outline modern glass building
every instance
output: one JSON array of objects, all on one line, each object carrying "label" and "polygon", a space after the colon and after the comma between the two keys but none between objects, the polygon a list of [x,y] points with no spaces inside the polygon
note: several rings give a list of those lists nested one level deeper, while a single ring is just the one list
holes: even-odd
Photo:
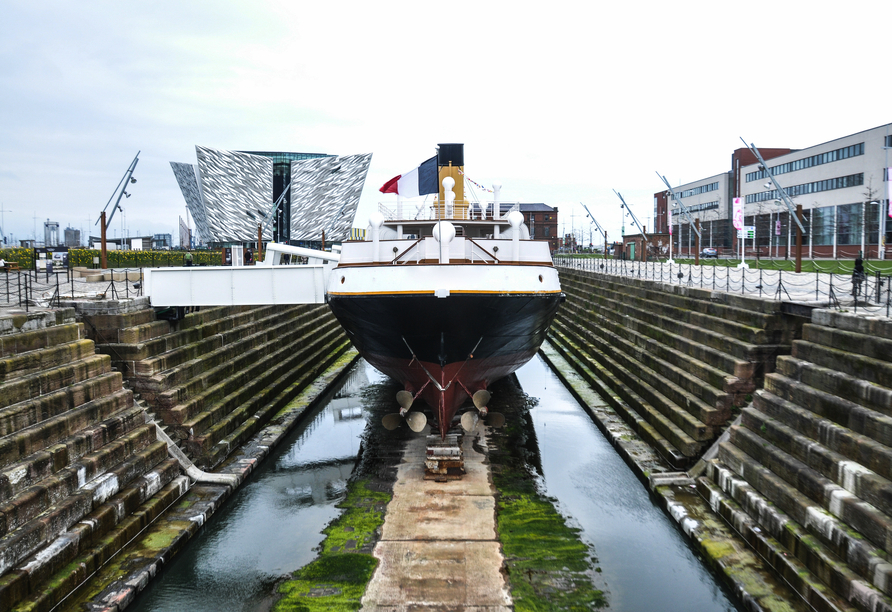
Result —
[{"label": "modern glass building", "polygon": [[[171,166],[194,222],[200,242],[208,246],[248,245],[257,241],[258,227],[262,225],[262,240],[285,243],[331,241],[347,239],[371,159],[371,154],[340,156],[313,153],[229,151],[196,146],[197,164],[171,162]],[[281,198],[274,218],[267,222],[274,205]]]},{"label": "modern glass building", "polygon": [[[248,154],[270,158],[273,162],[273,202],[277,201],[291,181],[291,162],[326,157],[330,154],[316,153],[248,151],[239,151]],[[292,223],[292,198],[290,190],[285,196],[274,220],[273,227],[274,240],[278,242],[286,242],[291,239],[289,229]]]}]

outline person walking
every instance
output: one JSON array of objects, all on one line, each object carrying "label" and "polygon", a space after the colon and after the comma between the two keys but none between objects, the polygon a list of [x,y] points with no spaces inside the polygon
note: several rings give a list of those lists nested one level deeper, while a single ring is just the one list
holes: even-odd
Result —
[{"label": "person walking", "polygon": [[852,295],[857,297],[860,292],[861,286],[866,277],[863,265],[863,260],[862,258],[863,252],[859,251],[857,258],[855,259],[852,278]]},{"label": "person walking", "polygon": [[193,264],[193,257],[192,253],[187,251],[184,257],[184,266],[187,267],[191,267]]}]

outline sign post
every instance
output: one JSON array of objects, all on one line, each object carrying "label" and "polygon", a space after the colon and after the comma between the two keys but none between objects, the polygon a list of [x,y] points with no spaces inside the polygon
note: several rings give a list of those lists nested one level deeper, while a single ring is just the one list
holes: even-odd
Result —
[{"label": "sign post", "polygon": [[745,244],[743,232],[744,228],[744,212],[743,199],[739,197],[733,198],[733,226],[738,232],[738,236],[739,252],[741,256],[741,262],[736,267],[746,269],[749,267],[745,262]]}]

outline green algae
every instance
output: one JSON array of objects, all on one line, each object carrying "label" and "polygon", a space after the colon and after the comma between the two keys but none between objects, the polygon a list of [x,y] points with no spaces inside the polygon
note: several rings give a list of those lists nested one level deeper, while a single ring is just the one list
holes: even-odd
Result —
[{"label": "green algae", "polygon": [[714,560],[719,560],[734,554],[737,552],[733,544],[726,541],[720,541],[709,539],[705,539],[700,543],[709,557]]},{"label": "green algae", "polygon": [[496,511],[498,533],[506,561],[509,586],[516,611],[585,610],[607,607],[608,603],[604,593],[593,586],[592,577],[598,571],[587,547],[580,539],[579,530],[569,526],[555,507],[555,500],[541,494],[535,473],[538,458],[534,436],[527,424],[526,410],[517,410],[517,414],[509,416],[507,426],[491,434],[489,458],[492,468],[493,481],[498,491]]},{"label": "green algae", "polygon": [[378,562],[370,553],[384,519],[384,509],[391,498],[391,494],[369,489],[367,479],[351,481],[348,487],[347,497],[337,505],[344,512],[322,531],[327,536],[322,544],[319,558],[293,573],[292,578],[282,583],[278,590],[282,597],[272,609],[276,612],[337,612],[358,610],[361,605],[361,599]]}]

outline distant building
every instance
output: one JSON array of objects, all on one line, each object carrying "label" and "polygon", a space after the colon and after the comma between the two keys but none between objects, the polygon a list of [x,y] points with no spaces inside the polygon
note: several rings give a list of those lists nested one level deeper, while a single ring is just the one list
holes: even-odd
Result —
[{"label": "distant building", "polygon": [[560,236],[558,230],[558,209],[542,203],[519,203],[519,209],[524,217],[524,222],[529,229],[531,238],[535,240],[548,241],[550,250],[555,252],[560,245]]},{"label": "distant building", "polygon": [[[194,222],[196,238],[208,246],[229,246],[237,244],[250,247],[256,246],[258,228],[262,226],[262,240],[295,243],[303,241],[320,241],[324,236],[330,243],[348,238],[372,154],[337,156],[320,154],[225,151],[196,146],[197,164],[170,163]],[[270,223],[263,224],[281,195],[282,199]]]},{"label": "distant building", "polygon": [[169,250],[172,246],[172,234],[155,234],[152,239],[151,243],[153,249],[158,250]]},{"label": "distant building", "polygon": [[52,222],[48,218],[44,225],[45,236],[44,245],[48,247],[59,245],[59,222]]},{"label": "distant building", "polygon": [[81,246],[80,235],[81,233],[79,229],[69,227],[64,230],[64,246],[71,248],[76,248]]},{"label": "distant building", "polygon": [[[892,229],[888,215],[890,195],[889,167],[892,162],[892,123],[799,150],[784,148],[758,148],[770,171],[793,204],[802,204],[804,218],[803,253],[805,257],[854,258],[862,249],[866,258],[891,258]],[[749,148],[741,147],[732,153],[730,171],[674,187],[693,219],[700,218],[702,240],[700,246],[718,248],[721,255],[739,256],[739,242],[732,221],[734,198],[740,198],[744,207],[744,226],[755,227],[755,240],[746,240],[746,253],[770,257],[789,257],[788,245],[795,244],[797,225],[765,171]],[[657,232],[667,233],[670,209],[675,253],[693,255],[696,236],[667,189],[654,194],[654,215]]]}]

